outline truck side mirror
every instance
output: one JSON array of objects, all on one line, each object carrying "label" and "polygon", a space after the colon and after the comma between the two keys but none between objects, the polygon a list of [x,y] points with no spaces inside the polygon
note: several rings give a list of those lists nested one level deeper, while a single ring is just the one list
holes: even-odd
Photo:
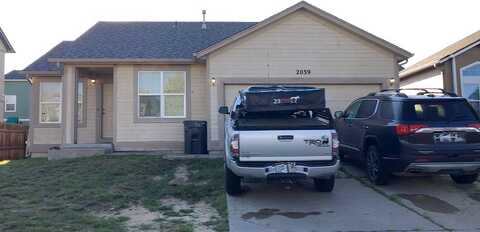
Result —
[{"label": "truck side mirror", "polygon": [[342,111],[336,111],[334,114],[334,116],[336,119],[344,117],[344,112]]},{"label": "truck side mirror", "polygon": [[229,110],[227,106],[220,106],[218,112],[221,114],[229,114]]}]

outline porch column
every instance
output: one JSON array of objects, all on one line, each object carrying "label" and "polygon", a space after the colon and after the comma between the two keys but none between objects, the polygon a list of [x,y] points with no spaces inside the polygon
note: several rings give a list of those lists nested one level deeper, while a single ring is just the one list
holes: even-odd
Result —
[{"label": "porch column", "polygon": [[71,144],[75,143],[75,118],[76,114],[75,113],[76,103],[75,98],[76,100],[76,68],[73,66],[64,65],[64,75],[62,76],[63,90],[63,95],[62,114],[63,120],[62,118],[63,126],[63,144]]}]

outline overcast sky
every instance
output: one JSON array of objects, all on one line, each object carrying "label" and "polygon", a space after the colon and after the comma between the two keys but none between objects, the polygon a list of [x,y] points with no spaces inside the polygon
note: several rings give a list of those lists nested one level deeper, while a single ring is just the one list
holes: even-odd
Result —
[{"label": "overcast sky", "polygon": [[[161,0],[55,0],[1,0],[0,26],[4,31],[16,50],[16,54],[7,54],[6,61],[6,72],[15,69],[22,69],[61,41],[66,40],[73,40],[98,21],[201,21],[201,9],[207,9],[207,21],[260,21],[298,2],[297,0],[174,0],[167,1]],[[361,28],[401,47],[415,54],[408,64],[409,65],[450,44],[480,29],[480,0],[404,0],[400,1],[386,0],[309,0],[308,2]]]}]

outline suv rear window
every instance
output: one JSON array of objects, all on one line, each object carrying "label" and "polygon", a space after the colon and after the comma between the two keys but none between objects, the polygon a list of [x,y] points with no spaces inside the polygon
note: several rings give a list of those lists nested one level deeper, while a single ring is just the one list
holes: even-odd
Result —
[{"label": "suv rear window", "polygon": [[441,122],[474,121],[478,121],[477,117],[475,113],[466,101],[407,101],[403,102],[402,111],[402,119],[406,121],[420,121]]}]

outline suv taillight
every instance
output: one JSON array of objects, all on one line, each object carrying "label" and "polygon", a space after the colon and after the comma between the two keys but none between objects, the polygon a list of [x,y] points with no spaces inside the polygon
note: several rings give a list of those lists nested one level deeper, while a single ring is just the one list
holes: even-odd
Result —
[{"label": "suv taillight", "polygon": [[240,139],[239,134],[235,134],[231,137],[230,144],[230,148],[231,156],[235,158],[238,158],[240,154]]},{"label": "suv taillight", "polygon": [[395,131],[397,135],[402,136],[411,134],[420,129],[428,126],[421,124],[398,124],[396,125],[395,126]]},{"label": "suv taillight", "polygon": [[475,123],[467,125],[470,127],[474,127],[475,128],[480,129],[480,123]]},{"label": "suv taillight", "polygon": [[332,141],[332,155],[335,159],[338,155],[339,151],[339,142],[337,133],[333,132],[331,135]]}]

